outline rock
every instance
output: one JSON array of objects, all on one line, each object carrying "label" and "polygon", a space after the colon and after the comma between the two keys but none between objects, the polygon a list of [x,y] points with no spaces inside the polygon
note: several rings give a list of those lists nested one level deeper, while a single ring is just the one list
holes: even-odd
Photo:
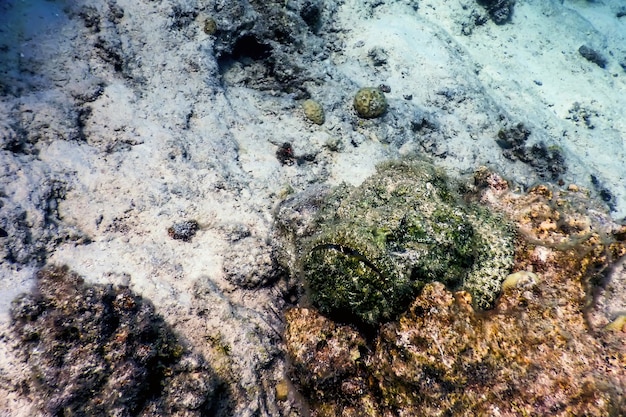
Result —
[{"label": "rock", "polygon": [[38,272],[36,290],[31,294],[25,294],[13,301],[11,313],[14,331],[24,347],[23,358],[31,370],[30,379],[25,380],[23,389],[29,393],[42,412],[52,415],[170,415],[176,411],[189,416],[200,416],[219,409],[215,394],[221,384],[204,359],[186,349],[150,304],[125,287],[85,284],[82,278],[64,267],[48,267]]},{"label": "rock", "polygon": [[494,23],[499,25],[509,22],[512,15],[515,0],[478,0],[477,2],[482,5],[486,9]]},{"label": "rock", "polygon": [[172,239],[186,241],[184,242],[189,242],[199,229],[199,225],[197,221],[193,220],[187,220],[175,223],[167,229],[168,234]]},{"label": "rock", "polygon": [[295,308],[285,312],[286,322],[285,339],[288,355],[291,360],[290,377],[311,402],[314,416],[369,416],[376,407],[374,397],[369,391],[363,359],[366,349],[366,341],[357,331],[349,326],[337,324],[321,315],[313,309]]},{"label": "rock", "polygon": [[588,61],[593,63],[600,67],[600,68],[605,69],[607,64],[607,59],[600,53],[587,45],[581,45],[578,50],[579,54],[583,57]]},{"label": "rock", "polygon": [[250,237],[246,237],[232,244],[231,249],[225,256],[223,264],[224,278],[230,282],[240,288],[253,289],[273,283],[280,277],[280,271],[271,255],[271,248],[265,241]]},{"label": "rock", "polygon": [[[216,12],[211,15],[217,23],[215,51],[227,83],[230,79],[244,80],[247,86],[256,87],[263,90],[272,89],[296,94],[299,98],[306,95],[303,83],[311,77],[310,68],[310,60],[326,47],[322,38],[316,35],[323,25],[321,18],[322,9],[334,7],[330,5],[323,6],[318,0],[292,3],[287,8],[283,1],[272,1],[262,2],[242,0],[227,2],[221,0],[216,3]],[[233,62],[240,62],[242,67],[232,66]]]},{"label": "rock", "polygon": [[534,144],[530,146],[526,144],[531,132],[523,123],[519,123],[514,126],[500,129],[497,135],[496,143],[500,146],[504,157],[513,161],[518,160],[533,167],[540,177],[547,180],[557,180],[565,173],[567,169],[562,151],[557,146],[547,146],[543,141]]}]

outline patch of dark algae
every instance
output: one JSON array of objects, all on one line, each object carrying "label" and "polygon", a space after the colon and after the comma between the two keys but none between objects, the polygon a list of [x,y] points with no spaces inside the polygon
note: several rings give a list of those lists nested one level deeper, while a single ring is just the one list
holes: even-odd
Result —
[{"label": "patch of dark algae", "polygon": [[23,358],[31,371],[31,376],[23,390],[46,416],[159,416],[180,415],[191,416],[228,416],[228,399],[222,384],[202,357],[192,352],[183,345],[150,302],[135,294],[128,288],[109,285],[87,285],[81,277],[66,267],[50,266],[38,271],[36,286],[32,293],[22,295],[13,301],[11,311],[12,327],[20,342]]}]

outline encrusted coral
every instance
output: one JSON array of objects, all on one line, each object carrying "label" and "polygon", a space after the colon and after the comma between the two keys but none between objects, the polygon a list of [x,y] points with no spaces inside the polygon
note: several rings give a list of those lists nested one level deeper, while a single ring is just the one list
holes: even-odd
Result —
[{"label": "encrusted coral", "polygon": [[[372,325],[393,319],[406,308],[426,282],[441,281],[454,290],[464,289],[472,293],[475,306],[482,309],[491,307],[513,262],[513,231],[504,219],[476,206],[462,204],[448,178],[429,163],[420,161],[406,161],[381,165],[378,173],[368,179],[359,187],[339,186],[325,196],[313,220],[312,233],[293,240],[297,247],[294,253],[303,254],[296,262],[291,262],[294,274],[302,273],[309,287],[313,303],[324,313],[360,324]],[[283,224],[288,229],[293,229],[297,224]],[[286,217],[279,212],[280,222]]]},{"label": "encrusted coral", "polygon": [[[490,311],[476,312],[467,291],[452,292],[439,282],[427,283],[405,313],[395,321],[382,325],[379,332],[353,358],[349,353],[359,346],[359,331],[352,327],[338,324],[310,309],[293,309],[288,312],[285,341],[292,364],[292,379],[310,403],[312,417],[346,416],[471,416],[484,415],[515,416],[545,415],[558,416],[622,416],[626,410],[626,338],[620,317],[593,318],[591,295],[597,293],[599,278],[609,266],[626,253],[626,227],[612,223],[585,194],[573,186],[564,192],[540,185],[522,196],[509,192],[501,178],[482,169],[476,176],[475,200],[507,212],[520,230],[516,243],[514,273],[507,279],[504,291]],[[332,364],[341,364],[334,373]]]},{"label": "encrusted coral", "polygon": [[289,374],[292,381],[311,402],[314,416],[349,416],[360,417],[377,415],[378,406],[375,402],[379,399],[372,392],[365,364],[368,355],[365,339],[353,328],[347,325],[336,324],[313,309],[295,308],[285,312],[286,320],[285,340],[288,355],[292,364]]},{"label": "encrusted coral", "polygon": [[353,105],[358,115],[363,118],[375,118],[384,114],[387,109],[387,101],[385,95],[379,88],[373,87],[365,87],[360,89],[359,89],[354,98]]},{"label": "encrusted coral", "polygon": [[302,107],[305,115],[307,119],[316,124],[321,125],[325,122],[325,115],[324,110],[321,104],[316,101],[311,99],[307,99],[302,103]]}]

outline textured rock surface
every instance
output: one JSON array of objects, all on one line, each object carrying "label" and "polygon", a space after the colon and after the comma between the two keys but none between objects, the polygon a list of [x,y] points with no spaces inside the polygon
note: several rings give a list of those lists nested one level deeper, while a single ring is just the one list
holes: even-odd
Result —
[{"label": "textured rock surface", "polygon": [[[584,193],[577,191],[553,192],[546,187],[538,187],[521,196],[506,192],[506,182],[483,170],[475,176],[481,192],[480,200],[507,210],[523,232],[516,246],[515,270],[533,272],[539,279],[517,281],[506,289],[493,310],[483,313],[473,310],[471,296],[466,292],[451,292],[438,282],[426,285],[407,312],[396,321],[381,326],[379,333],[355,355],[349,355],[358,346],[359,334],[354,328],[340,326],[308,309],[291,310],[287,315],[286,342],[292,365],[293,379],[311,403],[314,416],[358,415],[363,416],[411,415],[456,416],[485,415],[559,415],[620,416],[625,410],[626,340],[624,331],[603,328],[620,312],[616,311],[595,323],[588,320],[592,293],[598,289],[598,275],[626,252],[623,226],[612,224],[604,213],[589,211],[589,202]],[[336,374],[329,373],[338,362]]]},{"label": "textured rock surface", "polygon": [[515,0],[478,0],[478,3],[485,7],[489,14],[492,20],[497,24],[503,24],[510,21],[513,11],[515,3]]},{"label": "textured rock surface", "polygon": [[[531,0],[517,3],[509,25],[490,24],[486,9],[473,1],[346,1],[170,0],[148,1],[114,0],[0,0],[0,416],[33,417],[35,403],[16,386],[30,372],[20,358],[8,313],[12,299],[33,287],[37,270],[46,263],[69,266],[91,284],[126,286],[135,294],[150,302],[193,352],[205,358],[230,395],[233,416],[306,416],[295,392],[286,389],[282,309],[301,295],[298,284],[275,269],[270,236],[274,208],[288,193],[313,192],[345,182],[355,186],[374,173],[377,163],[404,155],[425,154],[453,176],[469,173],[485,163],[525,190],[543,179],[578,183],[589,188],[622,219],[626,214],[624,119],[623,34],[619,0],[585,1]],[[605,275],[589,317],[601,329],[623,311],[626,277],[623,261]],[[383,118],[368,120],[356,116],[352,101],[359,86],[382,86],[389,105]],[[530,133],[509,152],[497,145],[499,132],[514,129],[521,120]],[[320,127],[303,118],[300,102],[311,97],[324,105],[325,121]],[[607,57],[606,70],[591,64],[576,51],[581,44],[589,44]]]}]

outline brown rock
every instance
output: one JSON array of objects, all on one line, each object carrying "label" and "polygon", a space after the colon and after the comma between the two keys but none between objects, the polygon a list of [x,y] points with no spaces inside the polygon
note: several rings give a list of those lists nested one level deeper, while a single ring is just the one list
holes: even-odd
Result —
[{"label": "brown rock", "polygon": [[337,324],[321,315],[315,309],[295,308],[286,312],[286,322],[285,341],[291,364],[290,376],[301,392],[309,401],[312,407],[311,413],[312,417],[333,416],[357,416],[378,415],[370,412],[376,408],[375,398],[370,394],[363,361],[365,353],[365,340],[353,327]]}]

